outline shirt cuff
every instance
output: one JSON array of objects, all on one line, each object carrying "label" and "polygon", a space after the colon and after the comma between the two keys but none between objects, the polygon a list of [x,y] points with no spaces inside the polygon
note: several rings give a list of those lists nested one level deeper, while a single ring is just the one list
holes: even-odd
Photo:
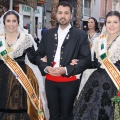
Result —
[{"label": "shirt cuff", "polygon": [[64,67],[66,72],[66,75],[68,75],[67,69],[68,68]]},{"label": "shirt cuff", "polygon": [[47,75],[48,71],[46,70],[47,66],[44,70],[44,71]]}]

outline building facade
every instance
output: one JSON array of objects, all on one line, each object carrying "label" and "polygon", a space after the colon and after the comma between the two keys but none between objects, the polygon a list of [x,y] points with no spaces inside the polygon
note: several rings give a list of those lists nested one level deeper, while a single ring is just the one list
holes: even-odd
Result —
[{"label": "building facade", "polygon": [[114,0],[92,0],[91,3],[91,16],[96,18],[99,24],[99,27],[102,28],[104,24],[105,20],[105,17],[108,12],[112,10],[112,1]]},{"label": "building facade", "polygon": [[115,10],[120,12],[120,0],[113,0],[112,5],[112,10]]},{"label": "building facade", "polygon": [[[114,3],[114,9],[115,7],[118,11],[120,8],[120,0],[80,0],[82,1],[80,7],[80,18],[81,18],[80,20],[81,28],[85,25],[86,25],[89,18],[90,17],[94,17],[96,18],[98,22],[100,27],[102,27],[105,21],[105,15],[110,11],[113,9],[113,1],[117,1],[115,2]],[[47,0],[46,5],[45,3],[46,13],[46,27],[51,27],[51,22],[50,24],[51,19],[51,15],[52,9],[51,11],[52,4],[52,0]],[[76,5],[76,0],[58,0],[61,1],[67,1],[71,3],[73,8],[73,16],[72,21],[71,21],[74,26],[75,19],[75,15],[76,11],[75,13]]]}]

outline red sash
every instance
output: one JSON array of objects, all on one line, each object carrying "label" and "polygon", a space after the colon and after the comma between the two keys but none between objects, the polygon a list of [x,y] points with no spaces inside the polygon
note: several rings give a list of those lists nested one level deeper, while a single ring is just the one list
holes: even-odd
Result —
[{"label": "red sash", "polygon": [[49,74],[47,74],[46,77],[47,80],[49,80],[57,82],[68,82],[77,80],[76,76],[67,77],[57,76],[52,76]]}]

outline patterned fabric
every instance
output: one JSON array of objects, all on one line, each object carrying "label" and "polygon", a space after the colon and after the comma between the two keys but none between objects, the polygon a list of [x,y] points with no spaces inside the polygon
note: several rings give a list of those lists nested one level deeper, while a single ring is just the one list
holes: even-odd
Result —
[{"label": "patterned fabric", "polygon": [[[77,100],[76,100],[73,113],[74,113],[74,119],[72,120],[114,120],[116,115],[114,115],[114,110],[118,110],[116,109],[118,108],[114,109],[115,105],[112,105],[111,98],[113,98],[115,95],[116,97],[117,89],[113,82],[106,71],[105,70],[100,62],[100,59],[98,53],[98,39],[97,37],[95,41],[93,47],[95,51],[97,59],[95,58],[93,63],[91,64],[95,67],[97,67],[97,71],[96,69],[90,76],[82,90]],[[115,39],[108,50],[108,57],[109,57],[111,61],[118,69],[120,72],[120,54],[119,50],[120,46],[120,36],[118,36],[116,40]],[[118,119],[119,120],[120,120],[119,116]]]},{"label": "patterned fabric", "polygon": [[[120,61],[120,34],[114,41],[108,51],[108,56],[112,63],[116,63],[119,59]],[[93,48],[96,54],[96,56],[99,62],[101,62],[99,55],[98,48],[98,44],[99,38],[95,38],[94,42],[95,40],[94,45],[94,47]],[[103,66],[100,67],[103,68]]]},{"label": "patterned fabric", "polygon": [[[39,97],[39,89],[38,82],[32,70],[29,66],[25,66],[27,67],[26,72],[26,74],[32,85],[36,93],[37,97]],[[27,111],[29,115],[31,120],[37,120],[38,118],[38,111],[36,110],[28,96],[27,94],[27,106],[28,110]],[[43,109],[42,108],[42,110],[43,110]]]},{"label": "patterned fabric", "polygon": [[88,40],[93,44],[94,39],[100,35],[100,33],[95,32],[93,36],[91,37],[89,36],[89,32],[88,35]]},{"label": "patterned fabric", "polygon": [[114,116],[114,120],[120,120],[120,104],[119,103],[115,103],[115,105]]},{"label": "patterned fabric", "polygon": [[[27,106],[27,96],[25,91],[21,84],[19,82],[10,70],[2,60],[0,58],[0,120],[30,120],[31,115],[30,118],[28,114],[31,111],[28,111],[28,107],[30,108],[31,107],[31,108],[33,107],[30,103],[31,106]],[[8,51],[8,53],[10,56],[11,57],[15,59],[15,60],[26,74],[25,56],[27,54],[28,57],[31,62],[33,63],[35,62],[34,59],[35,55],[34,53],[33,42],[29,34],[20,33],[20,38],[18,39],[17,40],[13,46],[12,44],[11,50],[13,51]],[[8,47],[6,43],[6,49]],[[34,109],[33,108],[33,112],[30,113],[34,113]],[[34,114],[32,115],[35,117],[36,117]],[[3,42],[7,43],[5,41]],[[34,77],[30,78],[32,79]],[[30,75],[32,76],[32,74]]]},{"label": "patterned fabric", "polygon": [[[30,119],[27,113],[27,99],[26,94],[24,89],[18,81],[13,74],[5,64],[1,61],[0,61],[0,120],[30,120]],[[2,110],[1,109],[10,110],[10,109],[15,110],[19,110],[18,114],[17,111],[12,113],[2,112]],[[26,71],[26,66],[23,62],[21,65],[20,63],[21,68],[25,71]]]},{"label": "patterned fabric", "polygon": [[90,77],[86,83],[83,89],[80,94],[78,99],[75,104],[74,111],[74,120],[113,120],[114,115],[114,111],[113,107],[111,103],[111,98],[116,95],[116,90],[117,90],[110,78],[107,74],[105,70],[101,69],[100,69],[96,71],[90,76]]},{"label": "patterned fabric", "polygon": [[9,52],[11,51],[9,51],[8,50],[10,57],[15,58],[22,56],[25,49],[26,49],[33,46],[33,42],[30,37],[29,34],[27,34],[21,33],[20,36],[19,40],[18,38],[16,42],[12,47],[13,51]]}]

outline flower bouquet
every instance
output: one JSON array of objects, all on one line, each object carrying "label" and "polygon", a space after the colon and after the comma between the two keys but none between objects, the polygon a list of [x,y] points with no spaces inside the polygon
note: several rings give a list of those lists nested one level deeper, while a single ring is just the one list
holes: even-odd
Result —
[{"label": "flower bouquet", "polygon": [[117,96],[114,96],[111,100],[114,107],[114,120],[120,120],[120,89],[117,93]]}]

